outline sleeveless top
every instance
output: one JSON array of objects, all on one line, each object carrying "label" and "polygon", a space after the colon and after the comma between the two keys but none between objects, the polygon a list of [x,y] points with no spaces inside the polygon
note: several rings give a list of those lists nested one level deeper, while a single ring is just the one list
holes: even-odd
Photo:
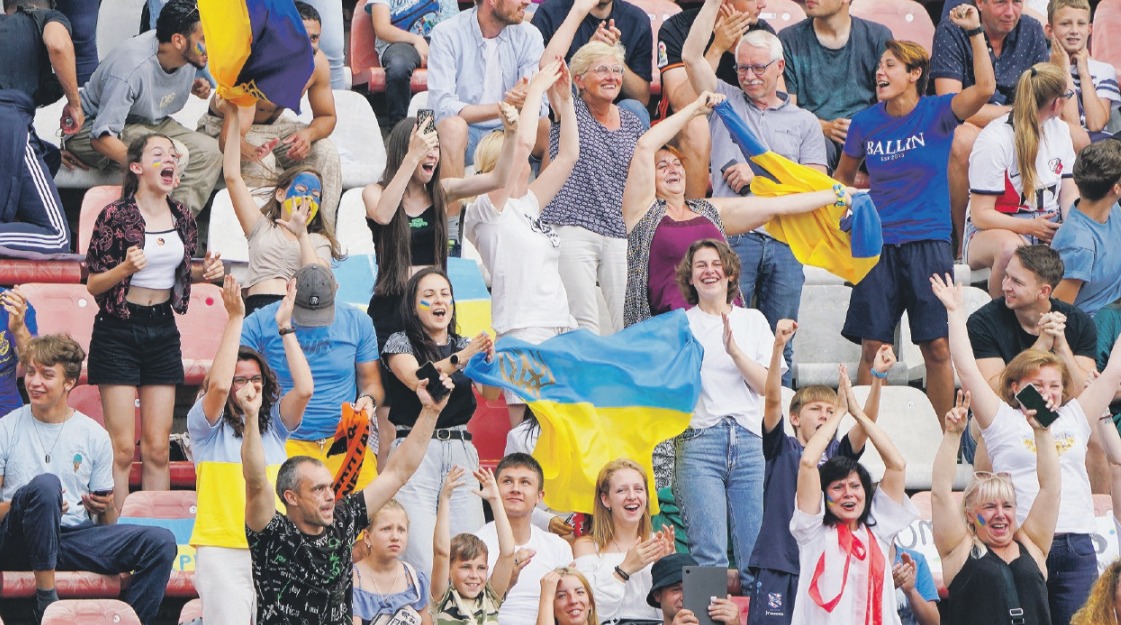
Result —
[{"label": "sleeveless top", "polygon": [[371,622],[379,616],[394,613],[405,606],[410,606],[419,613],[427,609],[429,601],[429,583],[426,574],[417,571],[409,564],[402,562],[406,573],[406,589],[400,592],[387,595],[380,595],[361,588],[361,573],[359,567],[353,567],[358,582],[354,585],[353,602],[353,614],[365,624]]},{"label": "sleeveless top", "polygon": [[949,596],[947,604],[946,622],[956,625],[1009,625],[1008,603],[1005,596],[1002,567],[1011,569],[1018,596],[1020,606],[1024,611],[1024,625],[1051,625],[1046,581],[1036,562],[1021,543],[1017,542],[1021,554],[1009,564],[989,549],[980,559],[971,555],[949,586]]}]

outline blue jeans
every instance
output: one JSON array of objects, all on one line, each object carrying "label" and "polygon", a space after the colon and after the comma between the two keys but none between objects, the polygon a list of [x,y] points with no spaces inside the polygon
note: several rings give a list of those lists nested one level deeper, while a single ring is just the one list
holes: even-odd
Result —
[{"label": "blue jeans", "polygon": [[[729,237],[728,242],[741,260],[740,288],[746,304],[761,311],[774,331],[778,321],[785,318],[797,320],[804,277],[803,267],[794,256],[788,245],[761,233],[751,232]],[[783,351],[787,369],[782,378],[783,386],[791,387],[793,341],[789,341]]]},{"label": "blue jeans", "polygon": [[397,42],[389,45],[380,56],[380,61],[386,72],[386,81],[385,94],[387,106],[388,127],[391,128],[407,116],[411,95],[411,77],[416,69],[421,66],[421,58],[415,47],[411,43]]},{"label": "blue jeans", "polygon": [[617,102],[617,106],[634,114],[642,123],[645,130],[649,129],[651,125],[651,121],[649,111],[647,107],[637,100],[633,99],[624,99]]},{"label": "blue jeans", "polygon": [[[342,3],[337,0],[307,0],[308,4],[312,5],[320,15],[321,21],[321,37],[319,43],[319,48],[328,59],[330,67],[332,89],[345,90],[350,87],[346,82],[346,74],[344,68],[344,23],[342,7]],[[369,19],[364,13],[359,19]]]},{"label": "blue jeans", "polygon": [[703,566],[728,566],[727,549],[729,532],[732,538],[733,551],[743,589],[751,589],[752,578],[747,566],[762,522],[764,469],[765,465],[761,437],[752,433],[729,417],[724,417],[718,424],[702,429],[688,429],[676,439],[676,458],[673,491],[683,520],[691,554]]},{"label": "blue jeans", "polygon": [[1087,600],[1091,586],[1098,576],[1096,551],[1092,537],[1084,534],[1060,534],[1055,536],[1047,558],[1047,569],[1049,573],[1047,583],[1052,625],[1069,625],[1072,616]]}]

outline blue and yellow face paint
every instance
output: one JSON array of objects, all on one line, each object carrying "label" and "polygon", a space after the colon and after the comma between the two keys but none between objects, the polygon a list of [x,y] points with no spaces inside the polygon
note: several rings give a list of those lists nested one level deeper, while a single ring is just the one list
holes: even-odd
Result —
[{"label": "blue and yellow face paint", "polygon": [[318,176],[309,172],[302,172],[296,176],[288,187],[282,205],[284,218],[289,217],[300,200],[306,201],[308,208],[308,216],[305,223],[309,224],[318,212],[320,199],[322,194],[322,184]]},{"label": "blue and yellow face paint", "polygon": [[977,524],[981,527],[985,527],[987,524],[984,518],[979,512],[976,516],[977,520]]},{"label": "blue and yellow face paint", "polygon": [[418,305],[418,309],[422,311],[426,311],[430,309],[431,303],[427,300],[420,300]]}]

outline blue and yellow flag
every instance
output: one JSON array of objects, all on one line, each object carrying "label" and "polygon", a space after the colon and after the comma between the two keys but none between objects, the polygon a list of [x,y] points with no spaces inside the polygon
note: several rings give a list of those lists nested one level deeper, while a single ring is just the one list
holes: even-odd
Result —
[{"label": "blue and yellow flag", "polygon": [[[703,350],[692,334],[684,311],[679,310],[654,317],[604,338],[586,330],[572,331],[536,345],[505,337],[498,342],[493,363],[478,355],[469,362],[465,373],[475,381],[513,391],[525,400],[540,420],[541,434],[533,454],[544,468],[546,504],[555,509],[592,513],[597,473],[608,461],[628,457],[644,467],[653,484],[652,452],[656,445],[685,431],[701,392],[700,372]],[[651,491],[649,499],[653,512],[657,514],[657,499]]]},{"label": "blue and yellow flag", "polygon": [[292,0],[198,0],[201,21],[205,37],[209,68],[218,85],[218,95],[241,106],[252,106],[260,99],[298,112],[303,91],[311,76],[314,66],[313,50],[301,17]]},{"label": "blue and yellow flag", "polygon": [[[767,233],[789,245],[794,256],[803,264],[823,268],[848,281],[858,284],[878,262],[882,244],[882,234],[879,216],[869,195],[863,192],[854,196],[851,216],[847,214],[849,209],[828,205],[808,213],[777,216],[765,225]],[[715,106],[716,112],[745,156],[768,172],[774,179],[757,174],[750,184],[752,194],[763,197],[775,197],[804,192],[831,190],[838,182],[827,175],[770,151],[754,134],[727,101]],[[841,226],[842,219],[851,224],[851,232]]]}]

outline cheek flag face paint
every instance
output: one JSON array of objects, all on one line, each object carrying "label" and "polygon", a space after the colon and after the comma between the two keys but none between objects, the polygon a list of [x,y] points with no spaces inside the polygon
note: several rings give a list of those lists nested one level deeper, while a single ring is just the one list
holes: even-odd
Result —
[{"label": "cheek flag face paint", "polygon": [[196,42],[195,47],[196,52],[201,56],[207,55],[207,50],[204,43],[200,40],[201,41]]},{"label": "cheek flag face paint", "polygon": [[981,514],[977,514],[976,516],[978,524],[978,525],[983,527],[986,526],[986,522]]},{"label": "cheek flag face paint", "polygon": [[307,199],[309,206],[308,216],[306,223],[310,224],[319,209],[319,201],[322,191],[321,182],[317,176],[309,172],[302,172],[296,176],[286,191],[285,199],[282,203],[284,217],[291,215],[298,199]]},{"label": "cheek flag face paint", "polygon": [[429,310],[430,308],[430,302],[426,300],[420,300],[418,307],[421,310]]}]

